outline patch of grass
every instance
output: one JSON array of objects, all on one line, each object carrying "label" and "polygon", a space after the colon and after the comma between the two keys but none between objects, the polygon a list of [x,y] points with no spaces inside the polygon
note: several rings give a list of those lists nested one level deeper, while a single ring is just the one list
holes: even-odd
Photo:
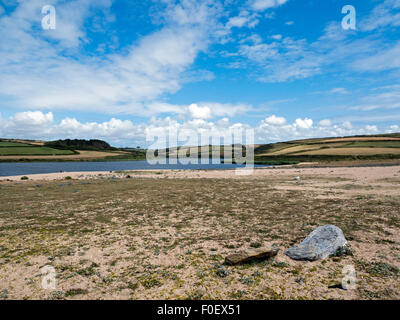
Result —
[{"label": "patch of grass", "polygon": [[249,276],[247,277],[243,277],[239,279],[240,282],[247,285],[253,285],[255,282],[255,280],[253,276]]},{"label": "patch of grass", "polygon": [[152,274],[151,275],[147,275],[141,278],[141,283],[144,288],[149,289],[154,287],[158,287],[162,285],[163,283],[158,279],[156,275]]},{"label": "patch of grass", "polygon": [[250,244],[250,247],[255,248],[259,248],[263,245],[259,242],[254,242]]},{"label": "patch of grass", "polygon": [[31,145],[21,143],[13,142],[0,141],[0,147],[31,147]]},{"label": "patch of grass", "polygon": [[31,155],[67,155],[74,154],[74,152],[70,150],[60,150],[47,147],[41,147],[30,146],[26,147],[4,147],[0,148],[0,156],[13,155],[13,156],[26,155],[26,156]]},{"label": "patch of grass", "polygon": [[349,244],[345,244],[344,246],[338,248],[335,253],[330,256],[333,257],[338,257],[349,256],[353,256],[355,252],[355,251]]},{"label": "patch of grass", "polygon": [[281,268],[288,268],[290,265],[285,262],[280,262],[274,261],[270,264],[274,267]]},{"label": "patch of grass", "polygon": [[367,262],[363,260],[357,260],[356,262],[359,267],[366,272],[372,275],[372,276],[383,277],[398,277],[400,272],[399,268],[396,267],[387,263],[381,262]]},{"label": "patch of grass", "polygon": [[73,288],[75,289],[71,289],[65,292],[65,297],[72,297],[78,295],[87,294],[88,292],[88,290],[79,288]]},{"label": "patch of grass", "polygon": [[135,291],[138,287],[139,285],[136,281],[135,283],[129,282],[127,288],[133,291]]}]

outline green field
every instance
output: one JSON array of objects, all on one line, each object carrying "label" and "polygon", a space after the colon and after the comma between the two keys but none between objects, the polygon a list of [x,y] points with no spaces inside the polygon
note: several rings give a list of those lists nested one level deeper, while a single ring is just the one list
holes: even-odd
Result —
[{"label": "green field", "polygon": [[25,155],[23,156],[34,155],[65,155],[74,154],[74,152],[69,150],[59,150],[47,147],[31,146],[11,146],[7,147],[1,146],[0,149],[0,156]]},{"label": "green field", "polygon": [[283,142],[261,145],[255,149],[255,163],[276,163],[288,161],[301,162],[308,162],[360,160],[375,160],[396,159],[400,159],[400,140],[396,134],[387,134],[389,135],[355,137],[335,138],[324,138],[301,140]]},{"label": "green field", "polygon": [[12,142],[0,141],[0,148],[3,147],[28,147],[28,146],[30,147],[31,145],[19,143]]}]

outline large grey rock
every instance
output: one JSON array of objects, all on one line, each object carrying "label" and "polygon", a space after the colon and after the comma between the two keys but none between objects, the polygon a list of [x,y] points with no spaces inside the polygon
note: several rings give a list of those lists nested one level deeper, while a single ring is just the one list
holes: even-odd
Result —
[{"label": "large grey rock", "polygon": [[333,225],[325,225],[317,228],[313,231],[299,244],[295,246],[288,249],[285,253],[286,255],[295,260],[303,260],[314,261],[319,259],[323,259],[336,252],[337,249],[344,246],[347,242],[341,229]]},{"label": "large grey rock", "polygon": [[225,264],[231,265],[235,265],[245,263],[254,260],[261,260],[268,259],[272,257],[276,256],[279,251],[279,249],[274,247],[270,247],[268,248],[264,248],[250,249],[238,252],[230,255],[225,258]]}]

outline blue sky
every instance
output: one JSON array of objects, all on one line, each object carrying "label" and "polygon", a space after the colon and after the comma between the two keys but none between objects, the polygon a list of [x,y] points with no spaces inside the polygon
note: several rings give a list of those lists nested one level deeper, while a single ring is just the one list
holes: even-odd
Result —
[{"label": "blue sky", "polygon": [[[363,0],[268,0],[182,1],[74,0],[70,1],[34,0],[25,1],[3,0],[0,6],[0,137],[43,139],[68,138],[101,138],[119,146],[146,145],[146,134],[167,130],[172,127],[216,134],[233,127],[254,128],[257,143],[312,137],[400,132],[400,0],[371,1]],[[53,5],[56,10],[56,30],[43,30],[41,23],[44,16],[41,11],[44,5]],[[356,30],[343,30],[343,5],[352,5],[356,11]]]}]

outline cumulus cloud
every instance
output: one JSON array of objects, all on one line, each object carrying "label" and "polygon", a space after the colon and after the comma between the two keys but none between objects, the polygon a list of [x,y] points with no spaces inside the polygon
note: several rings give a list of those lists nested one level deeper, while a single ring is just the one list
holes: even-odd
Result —
[{"label": "cumulus cloud", "polygon": [[206,106],[204,107],[200,107],[196,104],[191,104],[188,108],[191,116],[196,119],[207,119],[211,118],[211,112],[210,108]]},{"label": "cumulus cloud", "polygon": [[366,125],[366,127],[365,127],[368,132],[374,132],[374,133],[378,132],[378,129],[376,125]]},{"label": "cumulus cloud", "polygon": [[307,129],[311,128],[313,124],[313,120],[308,118],[302,119],[299,118],[295,120],[295,122],[296,126],[301,129]]},{"label": "cumulus cloud", "polygon": [[389,129],[385,132],[390,133],[400,132],[400,126],[396,125],[391,125]]},{"label": "cumulus cloud", "polygon": [[352,126],[351,122],[347,121],[345,121],[342,125],[344,128],[349,130],[352,129],[353,126]]},{"label": "cumulus cloud", "polygon": [[283,117],[278,117],[274,115],[272,115],[262,121],[264,123],[272,125],[282,125],[286,123],[286,119]]},{"label": "cumulus cloud", "polygon": [[50,112],[45,114],[39,111],[26,111],[28,112],[24,112],[16,113],[13,119],[12,120],[13,124],[17,126],[20,125],[22,126],[27,125],[35,126],[46,125],[53,122],[53,116],[52,112]]},{"label": "cumulus cloud", "polygon": [[[199,117],[182,120],[175,119],[170,117],[160,118],[152,117],[149,122],[135,123],[129,120],[123,120],[115,118],[102,122],[82,122],[75,118],[65,118],[58,122],[54,121],[52,113],[43,113],[39,111],[20,112],[7,119],[0,118],[0,134],[6,138],[42,139],[46,140],[71,138],[102,139],[107,141],[116,146],[150,146],[158,137],[162,137],[171,132],[176,131],[182,137],[180,145],[184,144],[187,138],[204,134],[215,139],[212,143],[217,144],[224,142],[219,139],[232,133],[238,128],[255,130],[255,143],[265,143],[277,141],[283,141],[304,138],[353,135],[362,134],[375,134],[379,132],[393,132],[400,129],[398,125],[392,125],[385,128],[379,128],[373,124],[355,127],[345,122],[340,125],[321,121],[318,125],[313,125],[313,120],[308,118],[299,118],[289,124],[285,118],[274,115],[270,116],[256,124],[252,125],[238,122],[233,123],[226,117],[213,121]],[[148,137],[156,138],[147,142]],[[160,140],[159,142],[162,146],[164,142]]]}]

